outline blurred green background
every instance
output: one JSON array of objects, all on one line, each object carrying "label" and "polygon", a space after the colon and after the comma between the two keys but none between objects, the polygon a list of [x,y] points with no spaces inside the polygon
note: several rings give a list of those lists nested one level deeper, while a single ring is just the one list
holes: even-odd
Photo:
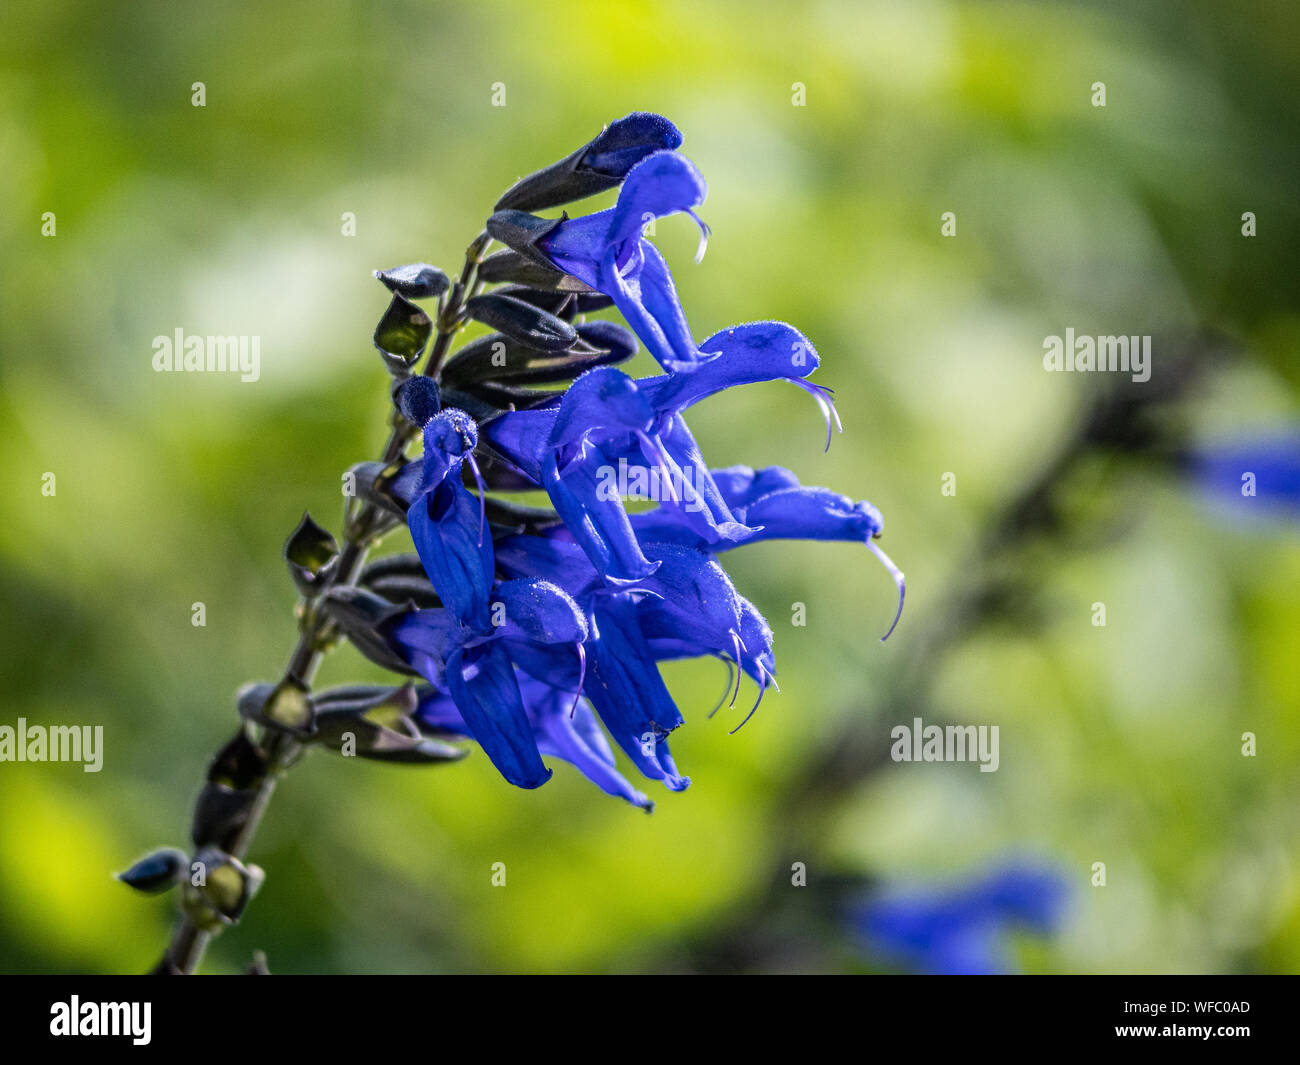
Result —
[{"label": "blurred green background", "polygon": [[[142,971],[158,960],[175,900],[139,898],[110,877],[156,844],[182,844],[205,761],[232,730],[237,686],[278,676],[293,642],[293,594],[278,551],[304,508],[337,531],[342,469],[379,453],[388,385],[369,335],[386,299],[370,270],[425,259],[452,271],[503,187],[588,140],[606,121],[640,108],[670,115],[709,183],[710,253],[694,266],[694,225],[679,217],[657,227],[697,338],[755,317],[791,320],[816,343],[846,426],[826,455],[813,403],[777,383],[724,394],[693,410],[691,424],[713,465],[778,463],[882,508],[888,549],[909,576],[909,610],[889,644],[875,642],[893,612],[893,585],[858,546],[762,544],[724,560],[737,585],[773,622],[782,690],[734,737],[735,710],[706,719],[726,675],[716,661],[665,670],[688,722],[672,745],[693,786],[647,816],[600,794],[566,765],[537,793],[509,788],[478,751],[457,766],[413,771],[312,754],[284,782],[250,855],[269,875],[245,919],[210,950],[206,971],[236,971],[261,947],[274,971],[615,971],[687,968],[741,917],[761,923],[769,886],[805,860],[811,882],[780,905],[815,909],[827,878],[955,879],[1011,851],[1054,862],[1074,887],[1068,920],[1054,940],[1016,945],[1030,971],[1295,971],[1300,965],[1300,539],[1288,525],[1239,527],[1158,468],[1097,461],[1069,485],[1072,530],[1016,557],[1042,614],[1033,625],[981,625],[942,653],[916,658],[981,565],[976,550],[996,509],[1036,474],[1103,381],[1042,371],[1042,338],[1062,332],[1143,334],[1212,326],[1233,345],[1178,411],[1194,441],[1296,417],[1300,20],[1294,3],[708,3],[178,3],[9,0],[0,14],[0,445],[5,486],[0,536],[0,722],[104,724],[105,768],[0,763],[0,971]],[[830,795],[808,790],[807,769],[853,722],[883,730],[910,717],[886,698],[910,668],[928,678],[927,717],[1001,726],[1001,770],[886,763]],[[151,371],[152,337],[176,330],[261,336],[261,380]],[[804,952],[763,966],[866,969],[875,966],[831,920]],[[347,648],[325,662],[322,685],[379,676]],[[1107,862],[1108,886],[1089,886],[1094,861]],[[507,887],[490,886],[491,863],[506,862]],[[940,236],[942,212],[956,212],[957,236]],[[1258,756],[1240,754],[1245,730],[1258,734]],[[1258,236],[1241,236],[1244,211],[1257,214]]]}]

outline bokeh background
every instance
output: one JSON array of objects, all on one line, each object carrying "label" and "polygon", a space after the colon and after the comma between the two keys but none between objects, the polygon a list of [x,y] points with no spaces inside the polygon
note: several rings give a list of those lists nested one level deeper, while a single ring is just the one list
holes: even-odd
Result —
[{"label": "bokeh background", "polygon": [[[722,395],[693,410],[691,423],[713,465],[779,463],[883,509],[887,548],[909,575],[909,607],[893,640],[878,644],[895,605],[889,578],[858,545],[762,544],[729,557],[730,574],[773,622],[782,690],[735,736],[736,710],[707,719],[726,677],[716,661],[666,669],[687,721],[673,748],[694,785],[647,816],[599,793],[565,765],[536,793],[509,788],[478,751],[460,765],[415,770],[312,754],[284,782],[252,851],[269,876],[242,923],[215,942],[204,969],[237,972],[260,947],[276,972],[887,969],[842,914],[865,891],[962,882],[1014,854],[1054,868],[1069,888],[1069,908],[1052,936],[1011,934],[1010,958],[1026,971],[1295,971],[1300,965],[1300,542],[1295,521],[1210,505],[1169,455],[1296,421],[1300,11],[1288,0],[1246,3],[550,3],[124,2],[9,0],[0,14],[0,444],[5,491],[0,534],[0,722],[103,724],[106,766],[0,764],[0,971],[134,971],[151,967],[167,939],[175,900],[138,897],[110,877],[157,844],[182,844],[205,761],[231,731],[238,685],[279,675],[294,638],[293,593],[278,552],[303,509],[338,530],[340,471],[380,449],[388,385],[369,335],[387,300],[370,270],[425,259],[452,271],[503,187],[587,141],[608,120],[642,108],[671,116],[708,181],[709,255],[694,266],[695,227],[680,217],[657,226],[697,337],[754,317],[791,320],[817,344],[846,426],[827,454],[813,403],[779,383]],[[1114,379],[1043,372],[1042,338],[1065,330],[1156,336],[1153,379],[1117,417],[1155,427],[1114,448],[1078,434]],[[888,728],[912,718],[1001,726],[1001,769],[890,763]],[[152,372],[152,337],[174,331],[262,337],[261,380]],[[325,663],[321,684],[379,677],[347,648]],[[490,886],[492,863],[506,862],[507,887]],[[808,887],[790,885],[794,861],[807,864]],[[956,236],[940,236],[942,212],[956,212]]]}]

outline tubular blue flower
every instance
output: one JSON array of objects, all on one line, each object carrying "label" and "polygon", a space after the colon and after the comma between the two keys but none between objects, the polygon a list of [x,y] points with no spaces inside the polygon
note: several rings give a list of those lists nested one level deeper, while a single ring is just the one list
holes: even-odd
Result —
[{"label": "tubular blue flower", "polygon": [[416,499],[408,509],[408,522],[414,544],[436,593],[458,620],[479,633],[491,629],[488,606],[493,576],[492,541],[480,533],[481,521],[479,503],[458,479],[445,482],[436,489]]},{"label": "tubular blue flower", "polygon": [[[692,546],[669,543],[648,543],[645,549],[656,570],[622,595],[602,584],[598,573],[574,542],[564,539],[562,531],[554,537],[512,536],[498,543],[498,560],[504,572],[538,574],[576,589],[574,598],[592,612],[603,599],[625,600],[634,604],[632,615],[655,661],[709,655],[737,664],[760,688],[759,697],[746,719],[756,710],[768,687],[776,687],[771,629],[753,604],[738,593],[720,564],[705,551]],[[536,676],[562,678],[554,682],[567,689],[574,683],[573,673],[551,655],[539,654],[535,647],[516,656],[519,665]],[[739,673],[732,701],[739,695]],[[640,668],[649,670],[644,659]]]},{"label": "tubular blue flower", "polygon": [[[642,627],[641,607],[657,599],[670,583],[683,587],[688,580],[673,558],[664,574],[659,569],[635,592],[618,590],[605,584],[581,548],[565,539],[520,535],[501,540],[498,553],[504,573],[536,575],[575,590],[574,598],[587,613],[591,635],[588,646],[589,669],[582,689],[617,744],[649,779],[661,780],[672,790],[683,790],[690,782],[678,772],[665,741],[668,734],[684,722],[658,671],[655,654]],[[522,668],[567,689],[574,676],[545,654],[522,653],[516,658]]]},{"label": "tubular blue flower", "polygon": [[1005,945],[1006,932],[1017,925],[1046,936],[1058,928],[1066,900],[1065,880],[1054,870],[1024,862],[1006,864],[970,883],[953,888],[881,895],[856,909],[852,917],[855,932],[869,950],[885,958],[929,974],[989,974],[1010,972],[1013,968]]},{"label": "tubular blue flower", "polygon": [[729,577],[712,557],[696,549],[670,544],[654,544],[647,548],[659,564],[654,574],[637,584],[637,590],[652,593],[640,604],[639,621],[645,637],[668,636],[721,651],[735,651],[739,663],[741,617],[737,593]]},{"label": "tubular blue flower", "polygon": [[762,321],[739,325],[715,334],[701,346],[711,357],[693,373],[668,375],[637,381],[638,389],[654,408],[656,416],[653,443],[670,484],[680,484],[682,489],[662,504],[675,510],[682,521],[699,533],[704,543],[720,548],[750,541],[759,530],[755,523],[737,515],[713,478],[701,450],[683,416],[686,408],[703,399],[738,385],[785,379],[813,395],[826,421],[828,449],[833,426],[841,427],[829,390],[806,380],[821,364],[813,344],[800,332],[782,321]]},{"label": "tubular blue flower", "polygon": [[685,523],[695,529],[706,544],[740,543],[757,531],[734,514],[711,475],[700,448],[682,415],[688,406],[734,386],[776,380],[787,380],[813,395],[826,420],[829,446],[833,424],[840,423],[828,390],[806,380],[821,364],[816,350],[804,335],[784,322],[762,321],[739,325],[717,333],[700,346],[710,357],[689,374],[672,374],[636,381],[636,388],[654,410],[653,432],[640,434],[640,453],[606,451],[610,456],[632,463],[642,460],[659,473],[664,507],[673,507]]},{"label": "tubular blue flower", "polygon": [[[579,659],[585,664],[586,619],[562,589],[546,582],[521,580],[495,586],[495,564],[491,538],[485,535],[484,487],[471,453],[477,442],[477,426],[465,412],[449,407],[430,418],[424,426],[425,452],[406,512],[413,542],[443,609],[411,612],[399,620],[391,636],[432,684],[445,685],[471,733],[506,778],[521,787],[535,788],[549,778],[533,738],[504,638],[523,642],[575,644]],[[477,501],[461,483],[461,465],[469,464],[481,486]],[[501,606],[505,624],[493,625],[493,603]]]},{"label": "tubular blue flower", "polygon": [[[588,646],[591,665],[584,691],[620,746],[654,779],[665,779],[664,767],[642,749],[648,737],[664,737],[683,721],[663,683],[641,624],[640,605],[657,600],[668,582],[685,583],[674,558],[665,574],[660,572],[656,557],[656,573],[630,592],[609,587],[577,544],[561,537],[518,535],[504,538],[498,545],[498,559],[503,572],[510,575],[528,575],[566,586],[587,616],[591,635]],[[520,657],[521,667],[537,674],[555,676],[554,664]],[[572,678],[569,674],[556,683],[565,688]],[[676,779],[675,769],[666,776]]]},{"label": "tubular blue flower", "polygon": [[[654,570],[637,545],[618,486],[618,470],[642,478],[655,498],[664,498],[705,544],[753,532],[735,522],[710,477],[697,445],[681,419],[661,420],[631,379],[615,368],[601,368],[579,377],[557,406],[507,413],[486,427],[492,446],[517,469],[546,489],[565,526],[611,583],[628,585]],[[667,440],[655,430],[656,424],[667,424],[670,434]]]},{"label": "tubular blue flower", "polygon": [[534,675],[571,693],[575,703],[584,686],[587,666],[586,644],[591,628],[585,613],[571,596],[556,584],[539,578],[520,578],[500,582],[497,587],[497,601],[503,609],[503,622],[497,630],[513,660],[522,663],[529,661],[545,664],[534,668]]},{"label": "tubular blue flower", "polygon": [[615,207],[586,216],[563,220],[537,241],[537,250],[559,269],[610,297],[650,353],[666,370],[689,371],[705,359],[696,346],[678,296],[671,272],[657,248],[641,234],[647,221],[682,212],[693,218],[701,228],[701,242],[697,260],[703,255],[709,229],[694,212],[708,192],[704,180],[689,159],[667,150],[648,155],[627,173]]},{"label": "tubular blue flower", "polygon": [[637,623],[656,660],[706,654],[732,662],[739,668],[731,701],[733,707],[740,690],[740,671],[748,674],[761,688],[757,702],[735,731],[744,725],[757,709],[769,685],[775,685],[771,630],[753,605],[739,595],[727,574],[712,556],[698,549],[674,544],[650,544],[646,551],[661,564],[652,576],[638,584],[637,589],[650,594],[637,604]]}]

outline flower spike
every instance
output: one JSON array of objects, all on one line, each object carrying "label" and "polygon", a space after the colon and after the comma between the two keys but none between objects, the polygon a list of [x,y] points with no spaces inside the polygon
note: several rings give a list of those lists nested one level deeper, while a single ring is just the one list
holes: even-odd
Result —
[{"label": "flower spike", "polygon": [[[697,344],[664,257],[645,234],[646,221],[684,213],[700,228],[697,263],[706,252],[711,230],[698,212],[708,188],[693,164],[675,151],[681,138],[665,119],[637,113],[612,125],[587,146],[509,189],[486,224],[487,234],[508,248],[479,262],[476,289],[462,313],[497,330],[460,349],[435,378],[405,381],[395,397],[403,418],[424,430],[424,458],[378,471],[393,512],[405,514],[429,583],[409,574],[382,586],[414,600],[391,606],[400,615],[383,623],[384,649],[434,686],[420,704],[420,721],[476,740],[509,781],[534,788],[550,774],[541,759],[569,760],[602,789],[647,810],[652,804],[617,773],[608,737],[646,777],[678,792],[689,784],[669,753],[667,739],[684,721],[658,670],[662,661],[709,655],[727,663],[727,688],[708,716],[739,703],[743,675],[755,681],[758,695],[734,734],[754,716],[770,688],[778,692],[772,629],[719,565],[721,553],[758,541],[799,539],[864,543],[896,581],[899,603],[884,640],[898,628],[905,599],[904,575],[877,544],[884,520],[871,503],[803,484],[786,469],[710,468],[685,416],[692,405],[736,386],[786,380],[812,397],[824,419],[827,449],[843,427],[831,388],[813,379],[822,358],[806,335],[784,321],[758,320],[732,326]],[[614,207],[583,216],[542,217],[533,213],[621,185]],[[664,372],[636,379],[616,366],[635,355],[638,339]],[[492,492],[544,491],[550,508],[503,504]],[[582,318],[613,303],[631,328]]]}]

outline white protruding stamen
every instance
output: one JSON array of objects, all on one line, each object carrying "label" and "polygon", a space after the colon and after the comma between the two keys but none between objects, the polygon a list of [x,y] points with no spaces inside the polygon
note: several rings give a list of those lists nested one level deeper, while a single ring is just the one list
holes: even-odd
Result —
[{"label": "white protruding stamen", "polygon": [[866,546],[872,551],[894,579],[899,589],[899,603],[897,613],[889,629],[881,639],[882,644],[891,635],[900,620],[903,608],[905,595],[905,581],[904,574],[892,561],[889,556],[869,537],[866,541]]}]

